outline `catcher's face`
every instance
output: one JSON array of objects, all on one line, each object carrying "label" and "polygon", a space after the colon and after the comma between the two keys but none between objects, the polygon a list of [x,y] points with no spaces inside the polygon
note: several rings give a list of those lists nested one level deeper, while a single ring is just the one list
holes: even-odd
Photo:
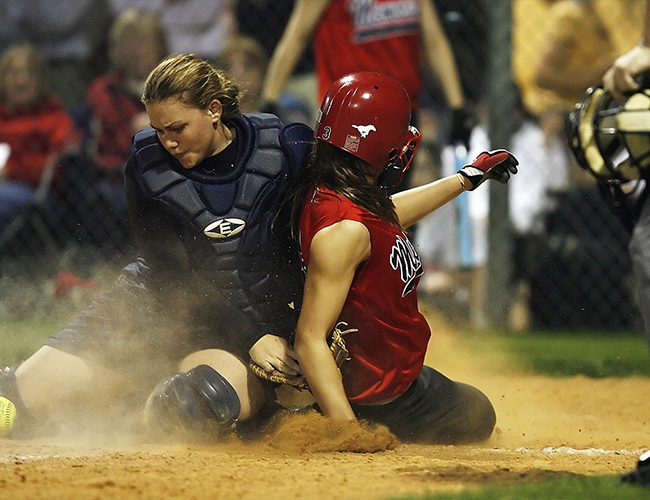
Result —
[{"label": "catcher's face", "polygon": [[145,106],[151,125],[165,149],[175,157],[184,168],[189,169],[193,168],[205,159],[216,154],[225,148],[230,140],[226,138],[229,133],[221,121],[221,104],[215,99],[207,110],[186,105],[180,98],[173,98],[158,102],[150,103]]}]

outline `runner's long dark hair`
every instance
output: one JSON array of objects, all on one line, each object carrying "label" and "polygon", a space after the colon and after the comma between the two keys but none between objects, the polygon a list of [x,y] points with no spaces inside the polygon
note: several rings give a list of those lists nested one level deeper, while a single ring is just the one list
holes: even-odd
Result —
[{"label": "runner's long dark hair", "polygon": [[290,207],[290,221],[293,237],[297,238],[302,207],[306,196],[312,185],[323,186],[346,197],[355,203],[381,219],[400,226],[394,205],[386,190],[371,183],[370,179],[376,177],[376,170],[368,163],[334,146],[319,140],[315,140],[307,163],[299,172],[289,185],[282,203]]}]

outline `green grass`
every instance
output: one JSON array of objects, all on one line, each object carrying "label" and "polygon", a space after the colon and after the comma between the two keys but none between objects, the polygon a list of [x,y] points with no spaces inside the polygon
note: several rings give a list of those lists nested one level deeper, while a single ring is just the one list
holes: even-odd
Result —
[{"label": "green grass", "polygon": [[67,323],[67,318],[49,318],[47,319],[22,319],[0,320],[0,368],[7,366],[14,366],[28,357],[39,348],[48,337],[57,333],[59,329]]},{"label": "green grass", "polygon": [[[533,332],[522,333],[463,332],[460,339],[468,349],[484,359],[492,360],[495,366],[510,370],[515,368],[527,373],[541,374],[557,377],[580,375],[599,378],[606,377],[650,376],[650,354],[643,334],[639,332]],[[402,497],[398,500],[629,500],[650,499],[650,489],[621,484],[617,476],[584,476],[568,475],[561,478],[545,480],[538,482],[523,481],[517,483],[497,484],[455,492],[433,494],[417,497]]]},{"label": "green grass", "polygon": [[641,332],[582,332],[576,333],[558,332],[498,333],[471,333],[467,332],[462,335],[462,340],[469,349],[485,356],[493,356],[495,364],[507,362],[510,367],[515,367],[525,372],[541,374],[557,377],[580,375],[598,378],[607,377],[650,376],[650,356],[645,338]]},{"label": "green grass", "polygon": [[567,475],[566,477],[536,483],[530,482],[524,482],[513,484],[490,485],[477,489],[467,489],[460,492],[431,494],[415,497],[411,496],[402,497],[398,500],[542,500],[637,500],[650,499],[650,489],[636,486],[621,484],[616,476],[595,476],[591,477]]},{"label": "green grass", "polygon": [[[496,366],[507,364],[508,369],[515,368],[524,372],[542,374],[557,377],[580,375],[599,378],[605,377],[650,376],[650,355],[642,332],[562,332],[536,331],[524,333],[480,332],[461,332],[460,339],[467,348],[483,358],[492,358]],[[40,347],[47,337],[53,335],[66,324],[73,313],[66,312],[44,318],[0,319],[0,364],[12,365],[24,359]]]}]

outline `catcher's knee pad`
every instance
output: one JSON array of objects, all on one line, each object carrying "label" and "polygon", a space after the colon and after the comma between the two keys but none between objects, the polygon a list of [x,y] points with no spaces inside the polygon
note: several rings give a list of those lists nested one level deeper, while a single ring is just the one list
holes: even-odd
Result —
[{"label": "catcher's knee pad", "polygon": [[151,431],[157,432],[161,431],[173,434],[192,434],[217,432],[233,427],[240,413],[241,407],[240,399],[232,385],[220,374],[209,365],[200,365],[186,372],[181,372],[159,384],[149,396],[145,409],[145,421]]}]

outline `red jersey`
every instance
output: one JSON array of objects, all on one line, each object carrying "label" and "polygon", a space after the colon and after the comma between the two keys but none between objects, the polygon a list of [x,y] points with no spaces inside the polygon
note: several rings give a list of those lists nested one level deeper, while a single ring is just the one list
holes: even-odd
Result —
[{"label": "red jersey", "polygon": [[86,101],[97,124],[94,134],[96,149],[93,159],[98,169],[107,172],[116,171],[121,172],[130,156],[131,150],[131,139],[134,133],[131,123],[135,116],[145,112],[145,108],[138,95],[133,95],[126,89],[123,76],[118,72],[110,72],[95,79],[89,86],[86,96]]},{"label": "red jersey", "polygon": [[80,136],[71,118],[64,109],[59,98],[47,97],[31,105],[23,108],[8,110],[0,103],[0,143],[7,143],[12,149],[4,169],[5,174],[8,179],[25,182],[34,186],[38,186],[44,169],[48,163],[62,153],[71,145],[79,146]]},{"label": "red jersey", "polygon": [[370,404],[388,400],[402,394],[420,374],[431,332],[426,320],[419,311],[416,287],[422,272],[422,266],[415,249],[401,229],[393,224],[383,221],[343,196],[325,188],[311,189],[303,208],[300,221],[300,251],[305,270],[309,264],[311,240],[318,231],[342,220],[351,220],[363,223],[370,233],[372,251],[366,262],[357,270],[339,320],[358,331],[347,333],[344,337],[351,359],[342,366],[343,381],[348,399],[356,404]]},{"label": "red jersey", "polygon": [[361,71],[373,71],[386,74],[401,83],[407,92],[414,108],[422,85],[419,70],[419,57],[421,44],[420,33],[419,6],[418,0],[333,0],[319,22],[314,35],[314,58],[321,100],[334,81],[349,73]]}]

